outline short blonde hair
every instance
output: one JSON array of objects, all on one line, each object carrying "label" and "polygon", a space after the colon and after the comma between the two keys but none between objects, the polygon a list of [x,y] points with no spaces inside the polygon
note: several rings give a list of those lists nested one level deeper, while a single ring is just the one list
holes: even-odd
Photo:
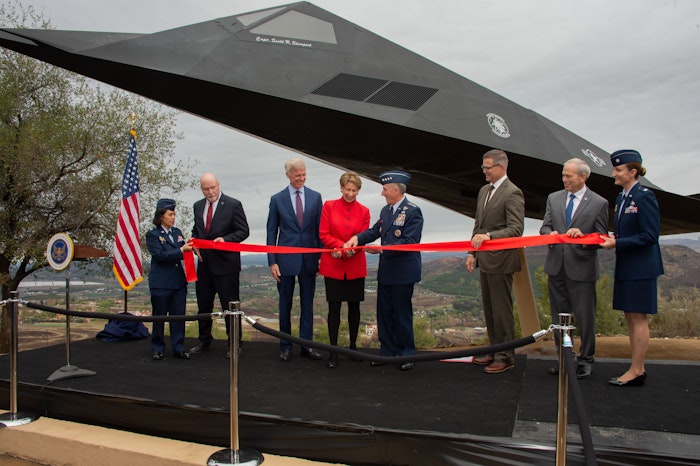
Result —
[{"label": "short blonde hair", "polygon": [[347,183],[351,182],[357,186],[358,190],[361,189],[362,183],[361,179],[357,173],[353,171],[347,171],[341,175],[340,180],[340,186],[345,187]]}]

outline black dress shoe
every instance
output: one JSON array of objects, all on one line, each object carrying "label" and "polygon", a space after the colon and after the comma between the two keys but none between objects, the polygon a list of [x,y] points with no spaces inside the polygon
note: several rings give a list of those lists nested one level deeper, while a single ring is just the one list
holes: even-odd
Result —
[{"label": "black dress shoe", "polygon": [[609,384],[617,386],[643,386],[647,378],[646,371],[641,375],[636,377],[625,382],[620,381],[618,377],[612,378],[608,380]]},{"label": "black dress shoe", "polygon": [[306,357],[313,360],[320,360],[322,359],[322,355],[316,350],[312,348],[301,349],[301,356]]},{"label": "black dress shoe", "polygon": [[189,355],[199,354],[209,350],[209,345],[204,345],[200,343],[189,350]]},{"label": "black dress shoe", "polygon": [[400,370],[405,371],[410,370],[414,368],[415,364],[414,362],[404,362],[406,363],[402,363],[399,367]]},{"label": "black dress shoe", "polygon": [[291,350],[286,349],[288,350],[283,350],[280,352],[279,359],[284,362],[286,362],[290,361],[292,356],[291,354]]},{"label": "black dress shoe", "polygon": [[386,364],[382,362],[378,362],[372,361],[368,364],[372,367],[378,367],[383,366]]},{"label": "black dress shoe", "polygon": [[560,369],[558,364],[555,364],[555,365],[551,367],[548,369],[548,373],[552,375],[558,375]]},{"label": "black dress shoe", "polygon": [[576,375],[578,379],[585,379],[590,378],[593,372],[593,367],[589,364],[582,364],[578,366],[577,370]]},{"label": "black dress shoe", "polygon": [[164,358],[164,357],[163,353],[159,352],[153,352],[152,357],[153,360],[163,360]]},{"label": "black dress shoe", "polygon": [[338,354],[336,353],[330,353],[329,355],[329,359],[326,365],[327,365],[328,368],[336,368],[338,364]]},{"label": "black dress shoe", "polygon": [[174,355],[175,358],[180,359],[189,360],[190,358],[190,357],[189,353],[185,352],[175,352]]}]

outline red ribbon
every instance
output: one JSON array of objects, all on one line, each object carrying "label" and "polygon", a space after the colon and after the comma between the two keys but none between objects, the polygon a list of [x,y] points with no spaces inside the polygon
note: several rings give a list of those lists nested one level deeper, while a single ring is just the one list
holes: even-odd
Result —
[{"label": "red ribbon", "polygon": [[[320,253],[350,249],[357,250],[371,248],[376,250],[438,252],[487,251],[539,246],[554,244],[569,244],[598,245],[603,243],[600,233],[592,233],[576,238],[569,237],[565,234],[528,236],[524,237],[499,238],[484,241],[479,249],[474,248],[469,241],[442,242],[421,244],[373,245],[358,246],[354,248],[337,248],[333,249],[293,247],[289,246],[271,246],[225,242],[215,242],[210,240],[192,239],[191,244],[194,248],[205,249],[213,249],[231,252],[269,253],[280,254]],[[194,269],[194,260],[192,252],[184,253],[187,281],[196,281],[196,273]]]},{"label": "red ribbon", "polygon": [[187,282],[193,282],[197,281],[197,277],[195,264],[194,259],[194,254],[191,250],[187,252],[183,252],[183,258],[186,278]]}]

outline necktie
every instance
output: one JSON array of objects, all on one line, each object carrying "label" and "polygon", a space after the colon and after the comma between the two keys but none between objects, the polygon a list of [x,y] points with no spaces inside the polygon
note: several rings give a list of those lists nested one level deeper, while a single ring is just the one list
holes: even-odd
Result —
[{"label": "necktie", "polygon": [[566,227],[568,228],[571,223],[573,211],[574,204],[575,194],[571,193],[569,197],[569,201],[566,207]]},{"label": "necktie", "polygon": [[208,234],[210,229],[213,213],[213,203],[208,203],[208,208],[206,217],[205,228],[205,234]]},{"label": "necktie", "polygon": [[488,191],[486,199],[484,205],[484,207],[486,207],[494,190],[495,186],[492,184],[491,184]]},{"label": "necktie", "polygon": [[298,223],[301,228],[303,221],[303,206],[299,190],[297,190],[296,193],[296,214]]},{"label": "necktie", "polygon": [[171,232],[168,232],[168,237],[170,241],[170,242],[174,244],[174,239]]}]

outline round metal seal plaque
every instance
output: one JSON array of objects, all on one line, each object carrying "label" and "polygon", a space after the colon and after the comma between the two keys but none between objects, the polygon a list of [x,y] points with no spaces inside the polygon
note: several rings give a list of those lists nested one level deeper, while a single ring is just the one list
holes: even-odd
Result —
[{"label": "round metal seal plaque", "polygon": [[59,271],[63,270],[69,266],[73,258],[74,250],[74,245],[70,237],[67,233],[57,233],[49,240],[46,253],[47,260],[50,266],[55,270]]}]

